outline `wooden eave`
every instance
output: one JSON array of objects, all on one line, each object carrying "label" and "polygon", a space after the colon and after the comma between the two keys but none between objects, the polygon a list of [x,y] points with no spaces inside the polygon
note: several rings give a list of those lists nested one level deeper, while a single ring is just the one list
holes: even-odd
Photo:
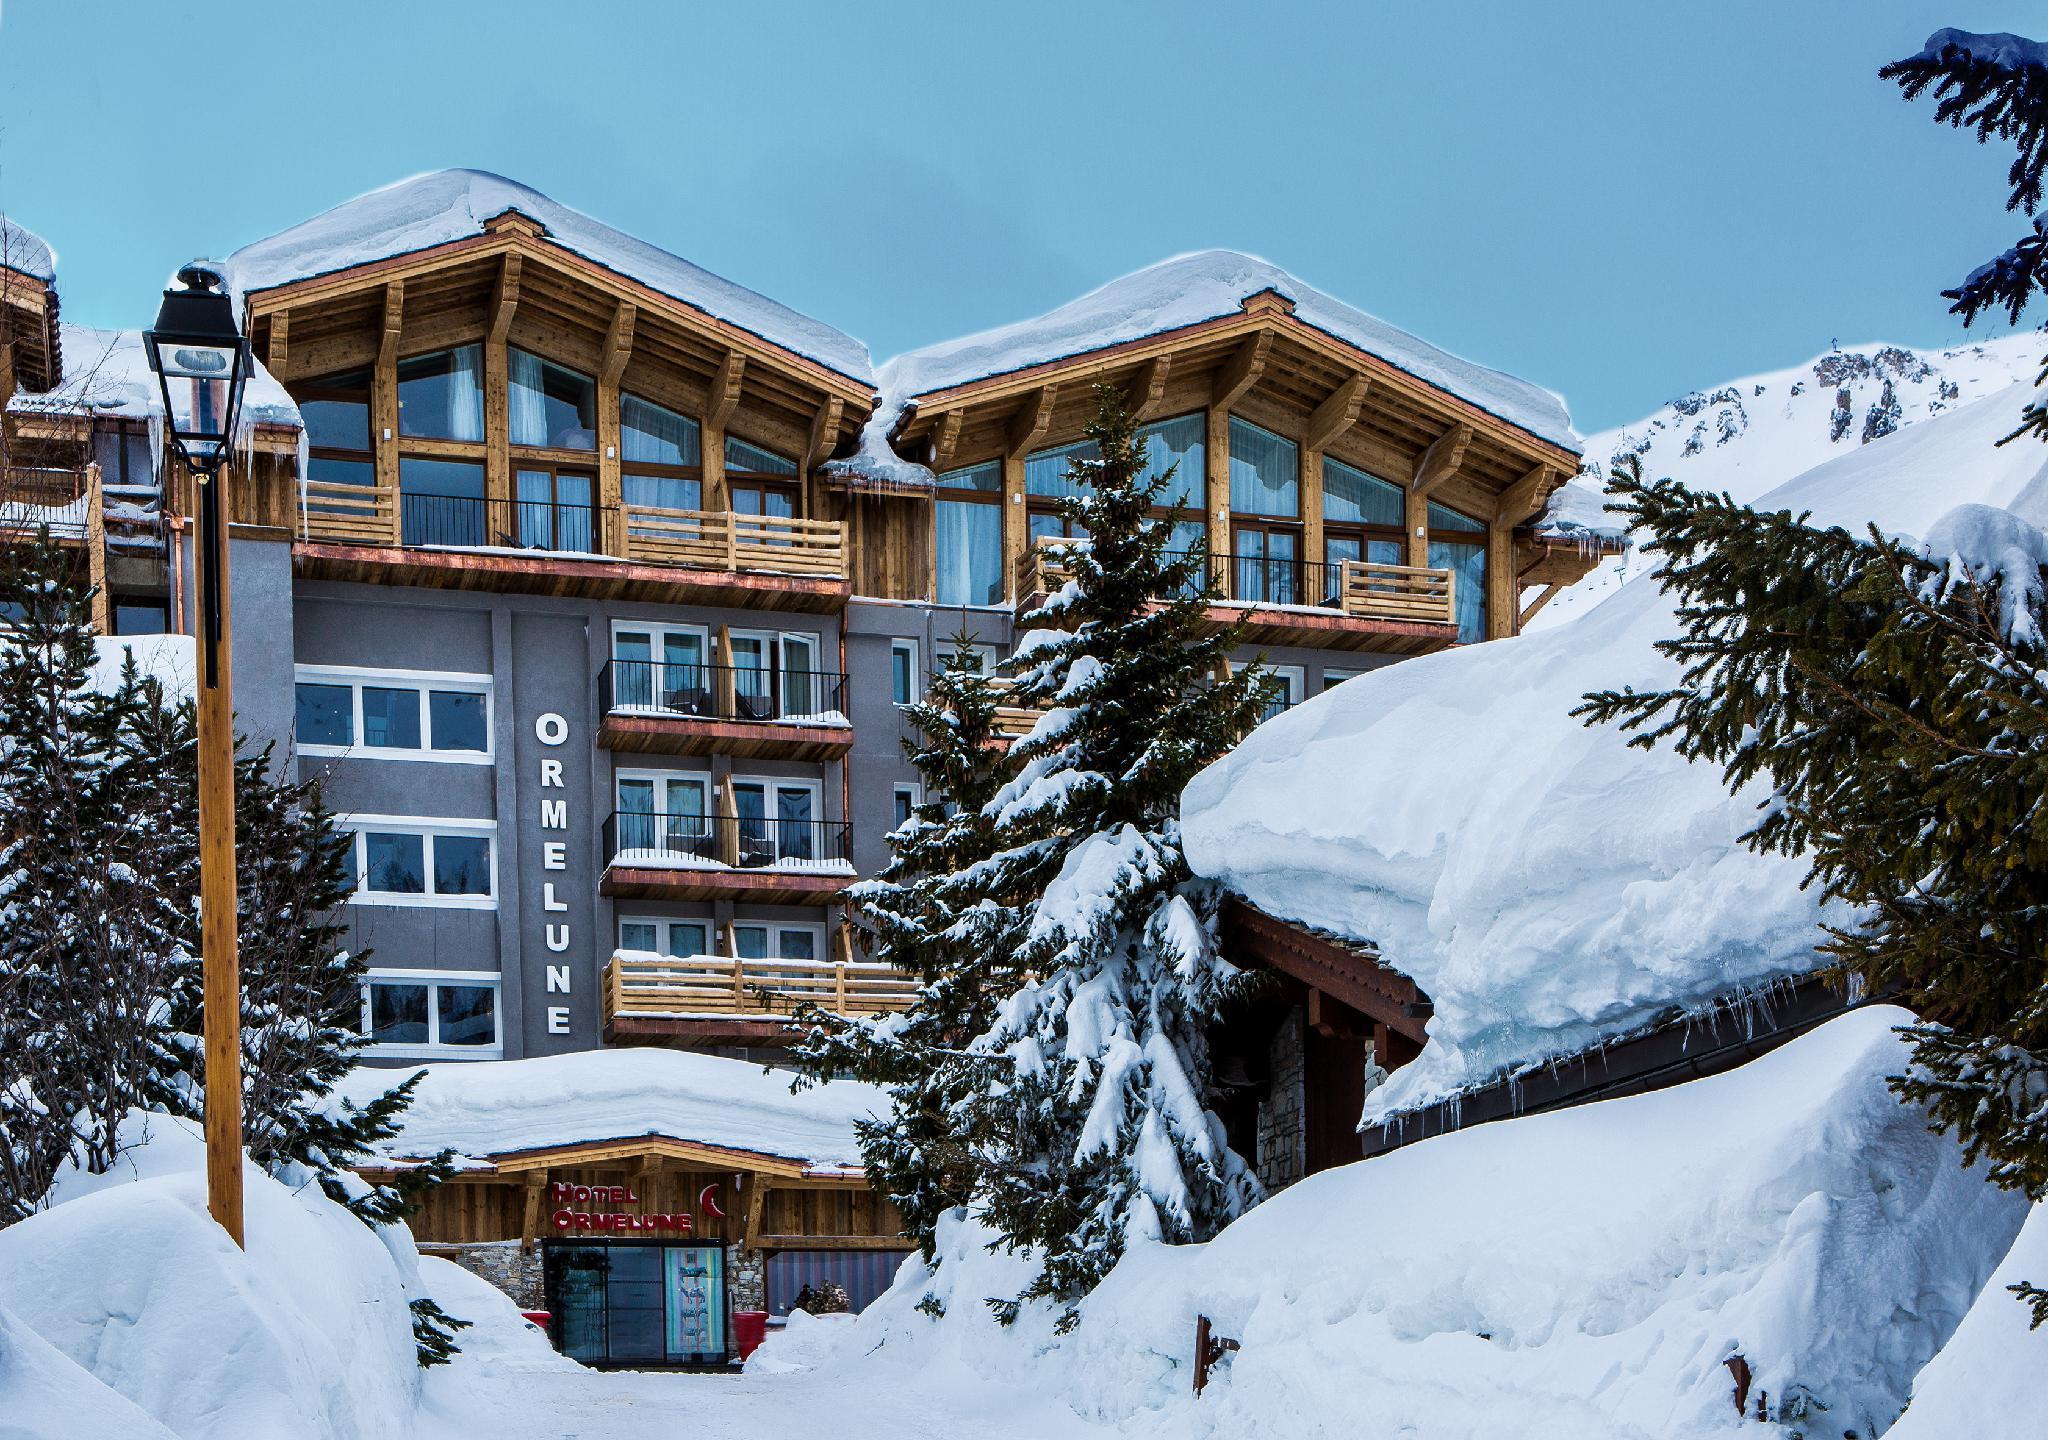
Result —
[{"label": "wooden eave", "polygon": [[[748,365],[785,373],[816,394],[839,397],[849,410],[864,418],[873,401],[872,381],[849,376],[578,254],[524,227],[511,227],[252,292],[246,298],[248,327],[253,337],[260,323],[277,314],[360,300],[396,280],[406,283],[407,329],[412,330],[415,281],[430,281],[437,273],[474,262],[494,262],[516,254],[527,268],[522,279],[520,307],[526,306],[528,285],[545,286],[545,279],[535,272],[546,269],[568,276],[585,292],[607,296],[603,310],[608,322],[612,307],[622,300],[637,306],[643,317],[659,317],[720,347],[746,355]],[[497,266],[485,263],[480,269],[494,274]],[[293,345],[300,343],[294,319]]]},{"label": "wooden eave", "polygon": [[1574,539],[1545,537],[1524,529],[1516,533],[1514,555],[1517,586],[1568,586],[1585,577],[1604,559],[1621,551],[1620,544],[1583,545]]},{"label": "wooden eave", "polygon": [[742,899],[760,903],[819,905],[834,903],[856,879],[852,874],[748,868],[706,868],[671,866],[642,866],[616,863],[607,864],[600,881],[599,892],[608,897],[651,900],[706,901]]},{"label": "wooden eave", "polygon": [[8,347],[11,353],[0,358],[12,371],[16,386],[31,393],[44,393],[56,387],[62,379],[61,341],[58,322],[59,306],[57,294],[44,280],[9,266],[0,266],[0,308],[6,312],[0,321],[0,347]]},{"label": "wooden eave", "polygon": [[730,606],[805,613],[836,613],[843,609],[852,589],[849,580],[767,572],[705,570],[604,559],[583,560],[551,555],[484,553],[299,540],[293,543],[293,570],[298,578],[420,586],[434,588],[642,601],[665,604]]},{"label": "wooden eave", "polygon": [[1371,947],[1348,943],[1321,931],[1277,919],[1235,896],[1226,901],[1221,918],[1223,936],[1235,954],[1248,956],[1338,1000],[1419,1044],[1426,1040],[1425,1021],[1431,1010],[1427,998],[1412,980],[1387,965]]},{"label": "wooden eave", "polygon": [[[587,1141],[574,1144],[500,1153],[486,1156],[490,1169],[459,1171],[456,1180],[519,1176],[535,1171],[607,1165],[629,1160],[656,1159],[673,1161],[680,1165],[714,1171],[744,1171],[775,1177],[778,1181],[826,1187],[865,1184],[860,1167],[834,1167],[821,1174],[810,1163],[767,1153],[652,1135]],[[359,1166],[360,1173],[390,1173],[377,1166]]]},{"label": "wooden eave", "polygon": [[693,1017],[675,1016],[616,1015],[606,1022],[603,1037],[606,1044],[659,1045],[688,1049],[703,1046],[734,1045],[769,1048],[791,1044],[790,1023],[785,1020],[716,1016]]},{"label": "wooden eave", "polygon": [[722,754],[741,759],[772,758],[808,761],[829,761],[842,758],[852,748],[852,726],[790,722],[751,722],[676,715],[607,713],[601,720],[596,743],[615,752],[638,754],[709,755]]},{"label": "wooden eave", "polygon": [[[1539,463],[1576,474],[1581,460],[1576,452],[1543,439],[1360,348],[1316,328],[1281,309],[1260,306],[1256,311],[1214,319],[913,396],[916,412],[900,433],[905,442],[926,435],[939,417],[956,408],[968,409],[967,427],[975,427],[978,411],[1015,409],[1019,397],[1051,383],[1085,398],[1093,381],[1114,379],[1131,387],[1141,382],[1151,362],[1170,356],[1169,377],[1184,364],[1202,365],[1205,349],[1227,349],[1248,336],[1264,331],[1288,343],[1289,350],[1315,355],[1343,372],[1364,374],[1369,381],[1364,410],[1394,417],[1425,416],[1432,436],[1454,423],[1470,424],[1488,449],[1507,453],[1506,467],[1518,474]],[[1262,390],[1284,393],[1284,378],[1294,366],[1269,364],[1259,383]],[[1073,437],[1056,421],[1045,443],[1057,444]],[[969,447],[963,434],[959,463],[973,463]],[[1173,413],[1170,402],[1159,413]]]}]

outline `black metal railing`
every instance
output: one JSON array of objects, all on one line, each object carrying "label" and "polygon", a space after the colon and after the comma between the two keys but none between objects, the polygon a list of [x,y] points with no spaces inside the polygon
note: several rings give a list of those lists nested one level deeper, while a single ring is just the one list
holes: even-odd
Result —
[{"label": "black metal railing", "polygon": [[844,720],[846,675],[840,672],[720,666],[700,663],[613,658],[603,671],[603,696],[606,710],[652,711],[668,715],[734,721]]},{"label": "black metal railing", "polygon": [[[1341,609],[1342,566],[1294,557],[1234,553],[1208,555],[1209,575],[1214,586],[1224,598],[1239,602]],[[1170,558],[1177,560],[1191,552],[1171,552]]]},{"label": "black metal railing", "polygon": [[400,541],[405,546],[426,546],[515,548],[596,554],[601,551],[602,531],[600,507],[547,500],[512,500],[413,493],[400,493]]},{"label": "black metal railing", "polygon": [[840,868],[850,863],[850,826],[841,822],[757,816],[616,812],[605,821],[603,841],[606,855],[615,864],[697,862],[741,868]]}]

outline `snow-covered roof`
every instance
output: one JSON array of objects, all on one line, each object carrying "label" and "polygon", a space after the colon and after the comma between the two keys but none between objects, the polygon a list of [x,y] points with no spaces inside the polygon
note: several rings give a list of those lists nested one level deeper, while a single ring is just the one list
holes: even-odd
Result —
[{"label": "snow-covered roof", "polygon": [[[1760,789],[1729,796],[1717,766],[1685,762],[1668,746],[1636,750],[1616,726],[1589,727],[1568,714],[1586,692],[1627,685],[1649,690],[1674,684],[1679,669],[1653,646],[1679,633],[1672,600],[1646,571],[1566,625],[1371,671],[1270,721],[1190,784],[1182,798],[1185,843],[1192,866],[1274,915],[1377,943],[1386,962],[1413,978],[1435,1003],[1424,1054],[1370,1097],[1366,1119],[1381,1119],[1539,1063],[1639,1031],[1676,1007],[1697,1008],[1814,970],[1821,921],[1849,918],[1802,887],[1804,862],[1750,851],[1739,839],[1756,821]],[[2036,524],[2048,519],[2048,452],[2034,445],[1997,446],[2034,392],[2025,383],[1880,439],[1807,472],[1759,500],[1762,509],[1812,510],[1815,522],[1929,537],[1944,514],[1967,502],[2001,506]]]},{"label": "snow-covered roof", "polygon": [[[720,1056],[648,1048],[589,1051],[514,1061],[446,1062],[420,1066],[425,1072],[399,1134],[379,1148],[391,1159],[426,1157],[446,1148],[475,1161],[535,1149],[654,1137],[753,1153],[795,1162],[824,1174],[858,1170],[863,1162],[853,1127],[857,1120],[887,1108],[882,1091],[853,1081],[834,1081],[791,1093],[791,1074]],[[409,1071],[363,1067],[344,1078],[338,1092],[362,1105],[392,1087]]]},{"label": "snow-covered roof", "polygon": [[549,239],[562,248],[859,382],[868,384],[873,366],[866,346],[855,338],[572,209],[523,184],[480,170],[450,169],[418,175],[361,195],[284,231],[237,250],[227,261],[230,288],[244,295],[483,234],[484,222],[513,209],[545,226]]},{"label": "snow-covered roof", "polygon": [[0,265],[50,284],[55,281],[56,252],[43,238],[5,216],[0,214]]},{"label": "snow-covered roof", "polygon": [[[62,348],[66,359],[64,381],[50,391],[34,394],[19,391],[9,400],[8,409],[16,413],[93,415],[132,420],[161,419],[163,409],[159,382],[150,369],[139,330],[100,330],[67,324],[60,326]],[[282,385],[258,361],[253,364],[243,399],[243,420],[248,423],[302,428],[301,412]]]},{"label": "snow-covered roof", "polygon": [[1270,290],[1293,302],[1295,318],[1546,441],[1577,452],[1581,446],[1561,398],[1546,389],[1455,356],[1320,291],[1267,261],[1234,251],[1210,250],[1174,257],[1122,277],[1041,316],[901,354],[884,363],[877,375],[887,411],[932,392],[1243,313],[1243,301]]}]

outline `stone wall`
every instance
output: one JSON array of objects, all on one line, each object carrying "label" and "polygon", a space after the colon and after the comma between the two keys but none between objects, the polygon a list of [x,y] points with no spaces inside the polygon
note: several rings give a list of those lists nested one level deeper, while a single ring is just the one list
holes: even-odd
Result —
[{"label": "stone wall", "polygon": [[734,1245],[726,1250],[727,1284],[732,1311],[766,1311],[765,1286],[765,1253],[757,1249],[742,1249]]},{"label": "stone wall", "polygon": [[539,1247],[523,1252],[519,1240],[462,1244],[423,1243],[419,1247],[420,1253],[447,1259],[485,1280],[513,1299],[521,1310],[539,1310],[545,1307],[542,1255]]},{"label": "stone wall", "polygon": [[1275,1031],[1269,1044],[1268,1087],[1258,1109],[1256,1171],[1269,1193],[1276,1192],[1304,1177],[1306,1165],[1305,1087],[1305,1018],[1302,1006],[1292,1007]]}]

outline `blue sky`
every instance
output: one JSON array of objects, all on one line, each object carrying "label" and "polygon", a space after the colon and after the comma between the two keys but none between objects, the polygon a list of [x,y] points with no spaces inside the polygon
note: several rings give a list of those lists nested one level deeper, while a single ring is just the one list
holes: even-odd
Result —
[{"label": "blue sky", "polygon": [[[98,325],[141,324],[175,263],[271,233],[361,191],[421,170],[463,165],[495,170],[863,337],[878,356],[1039,312],[1119,274],[1181,250],[1243,248],[1445,347],[1560,390],[1583,432],[1625,422],[1693,386],[1794,363],[1838,340],[1937,345],[1961,336],[1937,294],[2020,232],[2002,207],[2007,148],[1980,148],[1874,77],[1938,26],[2048,31],[2038,3],[1361,3],[827,4],[537,3],[167,4],[0,0],[0,206],[57,246],[65,318]],[[241,100],[230,127],[173,138],[163,80],[209,70]]]}]

